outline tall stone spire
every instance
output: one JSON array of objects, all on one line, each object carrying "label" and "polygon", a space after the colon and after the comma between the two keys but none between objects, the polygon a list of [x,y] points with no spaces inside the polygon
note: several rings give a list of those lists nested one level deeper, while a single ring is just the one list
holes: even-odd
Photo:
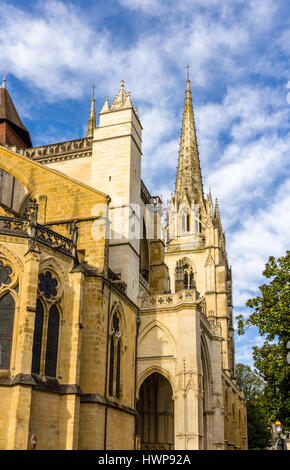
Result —
[{"label": "tall stone spire", "polygon": [[175,200],[178,204],[186,197],[189,203],[198,202],[200,198],[204,198],[203,193],[202,180],[200,166],[197,140],[192,102],[190,87],[190,81],[188,77],[187,80],[184,108],[180,144],[176,181],[175,190]]},{"label": "tall stone spire", "polygon": [[88,137],[93,137],[94,130],[96,126],[95,108],[95,104],[94,91],[95,85],[93,85],[93,94],[91,102],[91,107],[89,119],[88,123],[87,136]]}]

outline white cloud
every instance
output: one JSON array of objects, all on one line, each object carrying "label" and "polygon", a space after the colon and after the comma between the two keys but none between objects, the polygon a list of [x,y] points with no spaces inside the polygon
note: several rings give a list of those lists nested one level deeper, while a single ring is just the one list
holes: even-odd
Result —
[{"label": "white cloud", "polygon": [[159,16],[164,10],[164,6],[163,5],[162,0],[119,0],[119,2],[122,6],[131,10],[140,10],[145,13],[151,15],[155,16],[155,15]]},{"label": "white cloud", "polygon": [[284,176],[289,170],[289,155],[290,136],[286,126],[289,116],[290,108],[281,101],[281,97],[277,91],[262,87],[243,86],[229,89],[222,103],[218,104],[209,103],[199,109],[197,116],[202,167],[205,164],[205,177],[206,183],[221,200],[224,214],[226,218],[226,226],[230,222],[235,223],[240,216],[240,208],[243,204],[243,212],[249,208],[245,204],[251,205],[254,201],[258,206],[266,202],[271,195],[268,189],[284,168]]},{"label": "white cloud", "polygon": [[[289,41],[289,33],[283,25],[282,9],[287,3],[270,0],[229,1],[209,0],[183,0],[179,2],[151,0],[119,0],[124,15],[134,14],[135,37],[119,42],[117,29],[107,27],[105,19],[100,27],[95,30],[87,9],[80,10],[73,2],[49,1],[40,2],[31,10],[13,6],[0,0],[0,63],[2,68],[41,93],[41,100],[46,101],[80,98],[88,93],[92,82],[97,82],[96,96],[102,102],[107,94],[111,100],[116,94],[120,79],[124,79],[126,89],[131,91],[132,103],[138,106],[143,129],[143,178],[151,193],[162,193],[164,202],[174,188],[174,176],[177,159],[185,85],[185,64],[189,62],[201,161],[205,186],[211,186],[213,195],[218,197],[224,226],[226,230],[230,262],[233,266],[234,286],[234,298],[237,306],[242,306],[245,300],[256,294],[264,265],[269,255],[281,256],[287,247],[287,237],[289,233],[289,148],[290,140],[287,127],[290,109],[287,103],[287,83],[290,78],[288,68],[283,63]],[[33,102],[29,103],[27,96],[16,106],[33,119],[39,119]],[[282,77],[285,82],[283,90],[275,85]],[[135,13],[141,14],[139,22]]]},{"label": "white cloud", "polygon": [[257,288],[261,283],[268,282],[262,275],[264,268],[269,256],[282,257],[289,248],[290,216],[289,218],[290,198],[290,178],[282,184],[270,203],[264,207],[256,211],[250,216],[241,221],[241,228],[231,235],[229,244],[230,248],[230,255],[234,270],[233,274],[234,284],[234,304],[242,307],[247,299],[257,294]]},{"label": "white cloud", "polygon": [[246,337],[244,336],[236,337],[235,340],[236,351],[235,356],[235,363],[242,363],[253,367],[253,347],[256,346],[260,347],[263,343],[263,338],[256,334],[256,329],[250,329]]}]

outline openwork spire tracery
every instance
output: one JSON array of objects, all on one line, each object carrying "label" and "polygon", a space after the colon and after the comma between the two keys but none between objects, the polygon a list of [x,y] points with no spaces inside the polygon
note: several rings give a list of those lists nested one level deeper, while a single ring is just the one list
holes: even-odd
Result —
[{"label": "openwork spire tracery", "polygon": [[198,201],[203,195],[202,180],[200,166],[198,149],[195,125],[190,86],[190,81],[188,77],[187,82],[184,107],[182,127],[181,133],[179,154],[175,190],[175,197],[177,204],[183,201],[185,196],[190,203]]}]

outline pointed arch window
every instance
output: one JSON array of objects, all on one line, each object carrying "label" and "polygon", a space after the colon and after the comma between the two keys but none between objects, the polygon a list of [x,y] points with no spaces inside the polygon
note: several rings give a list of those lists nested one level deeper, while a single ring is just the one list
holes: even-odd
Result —
[{"label": "pointed arch window", "polygon": [[109,380],[109,394],[112,395],[113,395],[114,376],[114,336],[112,335],[110,339],[110,361]]},{"label": "pointed arch window", "polygon": [[186,214],[184,213],[182,213],[182,224],[181,222],[182,233],[186,232]]},{"label": "pointed arch window", "polygon": [[187,225],[186,231],[189,232],[190,232],[190,214],[191,213],[187,212],[186,219],[186,227]]},{"label": "pointed arch window", "polygon": [[190,289],[194,289],[195,286],[194,281],[194,275],[192,269],[190,272]]},{"label": "pointed arch window", "polygon": [[179,260],[181,261],[177,261],[175,273],[176,275],[175,283],[176,291],[183,289],[194,289],[195,287],[194,274],[192,266],[187,260]]},{"label": "pointed arch window", "polygon": [[[49,308],[46,304],[44,305],[40,299],[37,299],[37,303],[34,327],[34,332],[32,356],[32,362],[31,373],[41,374],[44,370],[44,375],[51,377],[56,377],[58,350],[60,317],[58,305],[55,304]],[[43,337],[45,322],[44,310],[48,311],[48,316],[46,326],[47,326],[46,331],[47,331],[46,338]],[[45,362],[43,367],[42,357],[42,353],[45,349]]]},{"label": "pointed arch window", "polygon": [[116,368],[116,397],[119,398],[120,398],[120,375],[121,357],[121,349],[120,338],[117,343],[117,349]]},{"label": "pointed arch window", "polygon": [[9,369],[10,367],[11,351],[13,334],[13,330],[15,310],[15,302],[13,297],[10,292],[6,292],[0,299],[0,369]]},{"label": "pointed arch window", "polygon": [[121,318],[120,313],[117,309],[113,314],[111,322],[110,350],[109,367],[109,383],[108,387],[109,395],[114,396],[119,399],[121,395],[121,374],[122,352],[122,333]]},{"label": "pointed arch window", "polygon": [[184,289],[188,289],[189,288],[188,279],[188,273],[186,270],[184,273]]},{"label": "pointed arch window", "polygon": [[199,209],[198,205],[195,205],[194,208],[194,231],[196,235],[199,235],[201,232],[201,223]]},{"label": "pointed arch window", "polygon": [[56,377],[57,371],[58,346],[59,342],[60,324],[60,308],[58,302],[56,302],[58,295],[58,282],[50,271],[46,271],[45,274],[39,273],[39,282],[38,286],[39,296],[37,300],[34,326],[34,330],[31,372],[37,374],[43,374],[49,377]]},{"label": "pointed arch window", "polygon": [[1,284],[8,285],[12,282],[10,275],[12,274],[12,268],[9,266],[4,265],[3,261],[1,259],[0,261],[0,287],[3,285]]},{"label": "pointed arch window", "polygon": [[184,273],[183,268],[182,261],[177,261],[175,271],[175,291],[177,292],[182,289],[183,289],[184,281]]},{"label": "pointed arch window", "polygon": [[57,359],[58,348],[59,326],[59,313],[55,304],[49,310],[48,322],[47,337],[46,349],[45,370],[45,375],[51,377],[56,377]]},{"label": "pointed arch window", "polygon": [[180,215],[180,233],[186,233],[190,231],[191,219],[189,210],[185,207],[181,210]]},{"label": "pointed arch window", "polygon": [[41,355],[42,341],[43,329],[44,315],[44,311],[42,302],[38,298],[37,300],[36,311],[34,327],[33,349],[32,358],[32,365],[31,372],[38,374],[40,373]]}]

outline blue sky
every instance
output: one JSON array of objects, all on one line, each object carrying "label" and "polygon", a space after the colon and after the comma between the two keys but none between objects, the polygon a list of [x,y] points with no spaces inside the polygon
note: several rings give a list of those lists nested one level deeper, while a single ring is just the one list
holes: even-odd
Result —
[{"label": "blue sky", "polygon": [[[289,2],[285,0],[131,0],[42,1],[0,0],[0,72],[7,72],[7,85],[23,121],[30,132],[35,146],[84,136],[88,120],[92,82],[96,83],[96,108],[100,109],[107,95],[111,102],[119,88],[120,79],[124,79],[126,90],[131,92],[132,104],[138,107],[143,127],[142,177],[152,194],[162,194],[165,202],[174,188],[186,77],[185,65],[189,62],[191,83],[205,194],[210,186],[214,198],[218,197],[227,243],[228,255],[233,271],[235,314],[250,314],[244,306],[246,300],[258,293],[258,287],[263,281],[262,272],[269,255],[282,256],[289,247],[290,217],[289,126],[290,94],[289,47],[290,41],[289,16]],[[252,329],[243,337],[236,337],[236,360],[252,365],[252,346],[261,342],[256,330]]]}]

